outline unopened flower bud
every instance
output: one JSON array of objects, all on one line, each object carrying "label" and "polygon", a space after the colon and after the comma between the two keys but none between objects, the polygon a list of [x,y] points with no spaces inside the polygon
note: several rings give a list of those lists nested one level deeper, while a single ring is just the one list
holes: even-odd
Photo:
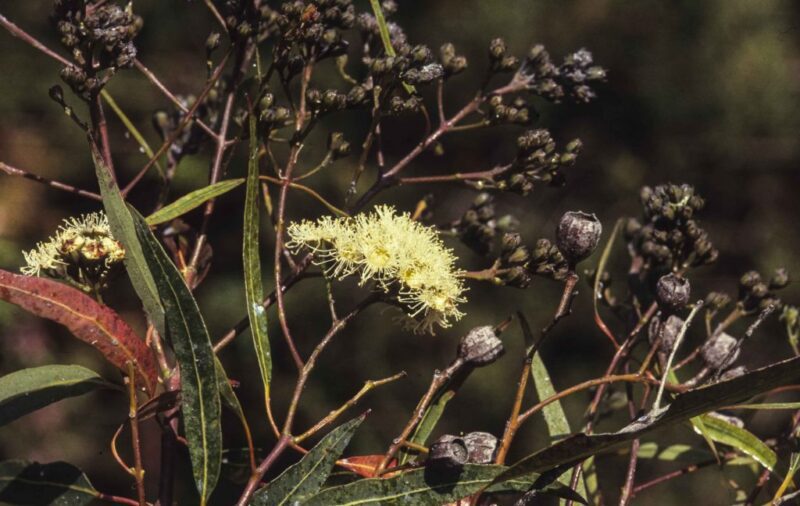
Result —
[{"label": "unopened flower bud", "polygon": [[476,366],[482,366],[490,364],[497,360],[505,350],[502,342],[497,336],[492,326],[481,326],[470,330],[461,340],[458,346],[458,357],[467,363]]},{"label": "unopened flower bud", "polygon": [[689,281],[685,278],[674,273],[670,273],[659,278],[656,288],[656,297],[659,304],[663,309],[670,311],[676,311],[686,306],[689,302],[691,290]]},{"label": "unopened flower bud", "polygon": [[489,464],[493,462],[498,445],[498,441],[496,437],[490,433],[486,432],[471,432],[462,437],[468,452],[468,462],[475,464]]},{"label": "unopened flower bud", "polygon": [[430,446],[426,465],[442,469],[455,469],[459,468],[468,462],[469,454],[467,447],[464,440],[456,436],[445,434],[438,439]]},{"label": "unopened flower bud", "polygon": [[564,214],[559,222],[556,232],[556,243],[559,250],[570,263],[575,264],[589,256],[594,251],[598,244],[602,231],[602,225],[595,215],[577,211],[571,211]]}]

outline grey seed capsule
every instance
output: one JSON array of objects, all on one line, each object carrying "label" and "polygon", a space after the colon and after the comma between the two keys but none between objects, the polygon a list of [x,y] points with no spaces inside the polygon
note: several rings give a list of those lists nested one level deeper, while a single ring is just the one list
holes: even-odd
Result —
[{"label": "grey seed capsule", "polygon": [[476,366],[482,366],[490,364],[499,358],[505,350],[502,342],[496,335],[492,326],[481,326],[470,330],[460,341],[458,347],[458,357],[470,364]]},{"label": "grey seed capsule", "polygon": [[563,215],[557,227],[556,234],[556,243],[558,248],[567,260],[574,264],[588,257],[597,248],[602,231],[602,225],[595,215],[579,211],[569,211]]}]

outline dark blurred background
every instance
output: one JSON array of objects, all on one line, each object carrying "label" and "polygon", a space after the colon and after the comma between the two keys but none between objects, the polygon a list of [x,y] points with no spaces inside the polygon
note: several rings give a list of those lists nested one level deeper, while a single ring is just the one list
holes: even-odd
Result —
[{"label": "dark blurred background", "polygon": [[[469,69],[447,85],[446,109],[452,113],[473,95],[486,67],[486,49],[490,39],[501,35],[520,57],[535,43],[544,43],[556,60],[585,46],[608,71],[608,82],[598,87],[598,100],[587,106],[535,104],[541,116],[536,126],[549,128],[560,144],[579,136],[586,147],[562,189],[538,188],[528,197],[500,195],[498,208],[517,215],[526,241],[552,236],[555,220],[566,210],[580,209],[597,213],[609,231],[618,216],[639,216],[638,188],[666,182],[692,183],[708,202],[700,218],[721,253],[718,263],[691,272],[694,294],[700,298],[710,289],[735,291],[737,278],[753,268],[767,274],[780,265],[800,273],[798,139],[800,120],[800,4],[791,0],[621,1],[608,0],[402,1],[395,19],[405,27],[411,41],[436,48],[450,40],[469,60]],[[303,398],[299,427],[306,427],[348,398],[366,381],[406,370],[408,378],[370,394],[360,406],[374,411],[349,449],[353,454],[381,453],[398,432],[436,369],[451,361],[458,337],[474,325],[498,323],[519,308],[539,327],[551,317],[561,290],[559,284],[539,278],[526,291],[472,284],[465,319],[435,337],[410,335],[391,322],[392,312],[375,306],[336,339],[325,354]],[[58,64],[2,31],[0,43],[0,161],[88,189],[96,187],[84,136],[48,97],[47,88],[60,83]],[[102,491],[131,494],[130,479],[112,462],[107,441],[126,416],[124,398],[114,393],[97,393],[59,403],[0,429],[0,457],[69,461],[84,469]],[[137,40],[140,59],[176,93],[198,93],[205,78],[204,42],[214,22],[201,2],[147,0],[134,3],[145,24]],[[99,209],[98,204],[24,180],[0,174],[0,267],[14,271],[23,263],[22,252],[51,234],[63,218]],[[241,191],[222,197],[212,223],[213,269],[196,293],[214,340],[245,315],[241,267]],[[55,362],[85,364],[117,380],[119,375],[94,352],[57,326],[0,303],[0,373]],[[484,430],[500,435],[511,404],[521,360],[522,338],[516,326],[505,334],[508,354],[493,366],[476,371],[449,407],[437,433]],[[612,350],[593,322],[588,288],[582,281],[573,316],[561,323],[541,353],[559,390],[603,373]],[[444,155],[425,154],[408,171],[416,175],[487,169],[513,153],[517,129],[506,127],[444,137]],[[642,504],[729,504],[734,500],[724,483],[752,484],[754,473],[745,467],[722,471],[713,467],[646,492],[635,500]],[[268,448],[275,442],[265,425],[258,372],[249,335],[243,334],[221,354],[249,415],[258,446]],[[305,355],[330,323],[322,283],[319,279],[301,282],[287,297],[289,322]],[[168,101],[134,69],[114,77],[108,89],[154,147],[161,144],[149,121],[154,109],[168,107]],[[434,193],[437,223],[456,219],[476,194],[468,189],[433,186],[391,189],[377,199],[410,211],[425,192]],[[60,49],[50,17],[51,2],[16,2],[0,1],[0,12],[53,48]],[[791,353],[780,325],[773,318],[747,348],[742,362],[755,366]],[[295,376],[273,314],[275,412],[281,420]],[[147,161],[109,110],[115,161],[123,179],[130,177]],[[310,182],[335,204],[342,205],[355,157],[339,162]],[[403,155],[418,140],[424,126],[418,118],[386,125],[386,152],[390,160]],[[205,184],[210,154],[205,150],[182,161],[172,194],[173,199]],[[537,418],[520,431],[512,457],[519,457],[548,443],[545,425]],[[611,501],[616,500],[627,458],[602,456],[600,478]],[[141,331],[143,326],[133,292],[121,281],[109,302]],[[368,124],[364,115],[342,113],[321,128],[343,130],[356,146]],[[751,415],[748,426],[759,435],[785,430],[788,413]],[[289,217],[318,216],[325,210],[302,194],[293,193]],[[574,431],[580,428],[588,394],[577,394],[564,403]],[[661,441],[704,445],[688,425],[660,435]],[[363,294],[346,282],[334,289],[340,311],[352,306]],[[627,256],[620,242],[611,263],[621,295]],[[243,447],[243,437],[234,417],[224,418],[227,446]],[[303,156],[304,166],[313,167],[324,153],[324,130]],[[157,427],[148,424],[147,462],[155,470],[158,462]],[[465,269],[484,269],[486,263],[453,241]],[[677,466],[643,463],[639,470],[640,481]],[[147,212],[154,198],[149,191],[137,191],[132,200]],[[225,481],[215,500],[228,505],[233,486]],[[605,420],[600,429],[613,430],[625,423],[625,415]],[[245,174],[241,155],[231,163],[229,177]],[[270,258],[272,236],[265,227],[263,257]],[[781,293],[788,302],[800,301],[797,286]],[[623,327],[609,315],[607,320],[620,333]],[[197,226],[199,212],[186,219]],[[372,182],[372,171],[361,182]]]}]

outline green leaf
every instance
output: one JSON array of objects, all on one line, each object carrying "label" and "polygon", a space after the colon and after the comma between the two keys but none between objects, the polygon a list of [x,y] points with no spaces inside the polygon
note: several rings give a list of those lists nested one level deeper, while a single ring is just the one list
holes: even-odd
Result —
[{"label": "green leaf", "polygon": [[173,348],[180,368],[182,396],[181,401],[185,432],[190,454],[195,482],[201,497],[201,504],[205,504],[214,488],[219,477],[222,447],[222,439],[220,422],[221,408],[219,390],[216,373],[215,357],[207,329],[196,302],[183,277],[149,229],[143,217],[134,209],[130,207],[137,236],[149,269],[153,272],[161,302],[165,310],[166,322]]},{"label": "green leaf", "polygon": [[156,329],[161,335],[165,335],[164,314],[164,309],[161,304],[156,283],[151,273],[136,232],[134,221],[116,183],[112,178],[111,174],[101,155],[92,146],[92,156],[103,202],[114,237],[124,245],[126,252],[124,261],[127,272],[135,291],[142,302],[146,312]]},{"label": "green leaf", "polygon": [[[572,433],[567,418],[560,401],[556,401],[544,407],[543,412],[544,417],[549,434],[553,440],[560,439],[567,436]],[[556,392],[553,386],[546,368],[538,353],[531,358],[531,373],[535,388],[539,399],[542,400],[555,396]],[[571,479],[571,472],[565,472],[558,479],[559,482],[568,487],[569,487]],[[576,492],[586,498],[586,489],[583,480],[578,480]]]},{"label": "green leaf", "polygon": [[0,427],[25,415],[48,405],[66,398],[81,395],[98,388],[112,386],[95,372],[80,366],[72,365],[50,365],[20,370],[0,377]]},{"label": "green leaf", "polygon": [[220,398],[225,407],[233,411],[239,420],[245,433],[246,438],[249,446],[252,446],[252,437],[249,425],[247,419],[240,403],[233,389],[223,366],[217,357],[215,357],[215,366]]},{"label": "green leaf", "polygon": [[[396,52],[392,44],[389,29],[379,0],[369,0],[379,29],[380,36],[387,56],[396,56]],[[415,87],[407,83],[403,82],[402,84],[407,93],[414,96],[416,93]]]},{"label": "green leaf", "polygon": [[748,373],[733,379],[701,387],[677,396],[669,406],[650,413],[639,418],[618,432],[592,435],[577,434],[522,459],[497,478],[498,482],[534,472],[543,472],[565,464],[577,463],[589,456],[614,448],[658,429],[688,420],[694,417],[722,407],[738,403],[782,385],[790,384],[800,380],[800,358],[796,357]]},{"label": "green leaf", "polygon": [[366,416],[362,415],[336,428],[329,433],[298,462],[291,466],[266,486],[255,493],[251,504],[255,506],[270,506],[298,504],[307,498],[317,493],[328,478],[337,460],[344,451],[355,432]]},{"label": "green leaf", "polygon": [[243,252],[244,280],[247,310],[251,333],[264,389],[266,402],[269,403],[272,365],[271,350],[268,335],[268,324],[266,310],[263,305],[264,295],[261,273],[261,267],[259,251],[259,178],[258,155],[258,140],[255,115],[251,114],[249,123],[250,137],[250,145],[244,214],[243,237]]},{"label": "green leaf", "polygon": [[751,457],[768,470],[772,471],[777,461],[777,457],[774,451],[753,434],[747,430],[739,427],[721,418],[711,415],[705,415],[701,416],[707,435],[715,441],[732,447],[742,452]]},{"label": "green leaf", "polygon": [[748,404],[739,404],[727,407],[729,409],[765,410],[796,410],[800,409],[800,402],[784,402],[780,403],[770,403]]},{"label": "green leaf", "polygon": [[[473,494],[489,486],[494,478],[506,469],[502,466],[469,464],[451,473],[437,473],[428,468],[418,469],[387,478],[376,478],[364,479],[348,484],[325,489],[302,504],[306,506],[325,506],[335,504],[340,506],[401,504],[405,506],[419,506],[450,503]],[[528,475],[494,485],[486,489],[485,493],[524,492],[531,488],[538,475]]]},{"label": "green leaf", "polygon": [[638,459],[654,459],[664,461],[687,463],[695,463],[715,458],[714,455],[710,452],[692,447],[693,446],[682,444],[674,444],[662,449],[656,442],[647,442],[640,445],[637,455]]},{"label": "green leaf", "polygon": [[0,461],[0,504],[14,504],[34,506],[79,506],[88,505],[100,497],[100,493],[92,486],[85,474],[73,465],[63,462],[58,462],[43,464],[18,460]]},{"label": "green leaf", "polygon": [[167,222],[180,216],[202,205],[207,201],[226,193],[242,184],[245,179],[233,179],[223,181],[201,188],[181,197],[175,201],[150,215],[146,219],[148,225],[152,226]]}]

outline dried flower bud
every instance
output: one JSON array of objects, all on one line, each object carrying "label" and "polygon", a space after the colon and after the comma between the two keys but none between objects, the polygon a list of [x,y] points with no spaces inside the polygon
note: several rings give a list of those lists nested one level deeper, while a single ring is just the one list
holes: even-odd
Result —
[{"label": "dried flower bud", "polygon": [[738,358],[740,351],[737,343],[737,339],[730,335],[724,332],[715,336],[704,344],[701,350],[701,356],[706,363],[712,368],[717,370],[727,365],[732,363]]},{"label": "dried flower bud", "polygon": [[505,350],[502,342],[497,336],[492,326],[481,326],[470,330],[461,340],[458,346],[458,357],[467,363],[476,366],[482,366],[490,364],[497,360]]},{"label": "dried flower bud", "polygon": [[216,50],[220,46],[221,38],[220,34],[217,32],[212,32],[208,37],[206,41],[206,50],[209,54]]},{"label": "dried flower bud", "polygon": [[335,160],[349,155],[350,151],[350,143],[346,140],[341,132],[331,132],[328,138],[328,149]]},{"label": "dried flower bud", "polygon": [[672,311],[676,311],[684,307],[688,304],[690,297],[690,284],[687,279],[674,273],[670,273],[659,278],[656,288],[656,297],[659,304],[664,310]]},{"label": "dried flower bud", "polygon": [[445,434],[438,439],[430,446],[426,465],[442,469],[452,469],[459,468],[468,462],[469,456],[469,452],[464,440],[456,436]]},{"label": "dried flower bud", "polygon": [[780,289],[784,288],[789,284],[790,280],[789,274],[787,268],[777,268],[769,282],[769,289]]},{"label": "dried flower bud", "polygon": [[471,432],[462,437],[468,452],[468,462],[476,464],[489,464],[493,462],[498,446],[498,441],[496,437],[490,433],[486,432]]},{"label": "dried flower bud", "polygon": [[579,211],[569,211],[563,215],[557,227],[556,234],[556,243],[559,250],[570,263],[575,264],[589,256],[594,251],[598,244],[602,231],[602,225],[594,214],[590,214]]}]

